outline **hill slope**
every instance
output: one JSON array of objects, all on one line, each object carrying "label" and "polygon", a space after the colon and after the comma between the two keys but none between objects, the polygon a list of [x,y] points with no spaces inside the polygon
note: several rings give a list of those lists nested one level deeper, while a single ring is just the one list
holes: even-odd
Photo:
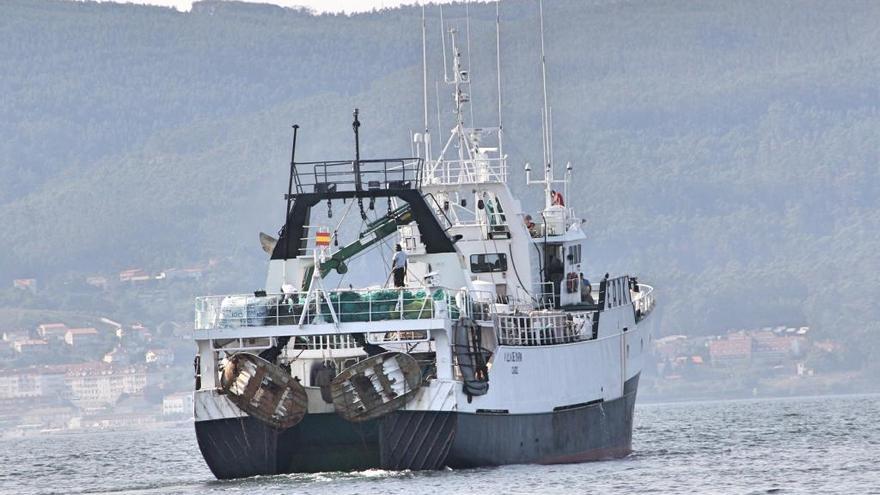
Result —
[{"label": "hill slope", "polygon": [[[556,158],[575,163],[577,190],[568,200],[589,217],[591,275],[629,270],[660,286],[663,333],[698,332],[781,323],[808,324],[828,335],[844,335],[863,356],[878,350],[880,307],[872,300],[873,274],[880,270],[880,176],[876,143],[880,141],[879,4],[870,1],[829,4],[825,2],[629,2],[546,1],[551,98],[554,109]],[[201,1],[189,14],[156,7],[52,1],[13,0],[0,3],[0,116],[0,226],[0,279],[187,262],[218,255],[238,258],[244,288],[261,280],[263,259],[254,233],[278,230],[292,122],[302,124],[302,159],[351,156],[350,110],[361,107],[365,156],[409,154],[408,133],[421,122],[420,9],[404,8],[351,16],[322,15],[261,5]],[[540,162],[540,84],[536,45],[536,5],[527,1],[508,1],[502,5],[505,127],[512,167]],[[470,6],[476,122],[494,123],[494,5]],[[440,78],[438,11],[429,9],[431,82]],[[513,185],[534,207],[537,198],[514,173]],[[443,11],[464,32],[462,6]]]}]

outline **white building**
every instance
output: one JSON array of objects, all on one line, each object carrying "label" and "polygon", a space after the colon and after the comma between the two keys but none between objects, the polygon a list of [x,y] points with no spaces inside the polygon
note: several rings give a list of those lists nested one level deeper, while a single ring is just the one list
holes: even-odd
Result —
[{"label": "white building", "polygon": [[71,391],[71,401],[83,409],[95,409],[112,405],[117,402],[122,394],[136,395],[142,393],[146,385],[146,370],[141,366],[114,367],[103,363],[97,363],[70,367],[65,380]]},{"label": "white building", "polygon": [[177,393],[166,396],[163,400],[163,416],[180,415],[184,415],[191,416],[193,411],[193,393]]},{"label": "white building", "polygon": [[67,395],[67,388],[65,383],[66,367],[62,366],[46,366],[23,369],[0,371],[0,400],[9,399],[26,399],[46,397],[55,397]]}]

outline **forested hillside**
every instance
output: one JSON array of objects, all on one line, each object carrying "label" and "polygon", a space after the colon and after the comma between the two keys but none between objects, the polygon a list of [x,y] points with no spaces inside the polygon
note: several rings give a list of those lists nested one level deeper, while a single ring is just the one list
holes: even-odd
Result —
[{"label": "forested hillside", "polygon": [[[546,0],[547,51],[556,161],[573,163],[578,192],[568,200],[588,217],[590,274],[633,272],[659,289],[661,333],[701,333],[743,326],[806,324],[827,335],[845,335],[855,358],[878,352],[880,307],[873,299],[880,265],[880,172],[877,167],[880,127],[880,3],[873,1],[711,2]],[[281,224],[291,123],[301,124],[300,159],[351,157],[350,109],[361,108],[364,156],[410,154],[409,132],[421,126],[420,8],[404,8],[351,16],[325,15],[261,5],[201,1],[187,14],[159,7],[36,0],[5,0],[0,6],[0,280],[113,270],[131,266],[163,266],[220,256],[234,258],[245,290],[262,281],[264,257],[255,234],[276,231]],[[540,163],[540,79],[536,1],[508,0],[502,3],[505,143],[514,170],[513,185],[534,208],[538,197],[523,187],[522,163]],[[495,125],[494,4],[469,6],[476,123]],[[434,109],[434,81],[442,78],[438,8],[428,8],[431,102]],[[444,7],[446,19],[465,33],[464,5]],[[444,125],[450,123],[448,89],[440,86]]]}]

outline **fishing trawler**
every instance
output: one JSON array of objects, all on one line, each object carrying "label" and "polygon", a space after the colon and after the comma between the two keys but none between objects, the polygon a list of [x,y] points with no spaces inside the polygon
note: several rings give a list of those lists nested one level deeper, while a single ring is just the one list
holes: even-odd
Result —
[{"label": "fishing trawler", "polygon": [[[569,463],[625,456],[630,453],[637,385],[651,339],[646,320],[654,307],[653,289],[630,276],[605,274],[597,284],[586,283],[583,222],[564,200],[573,172],[569,165],[561,179],[555,176],[545,89],[543,176],[533,179],[526,165],[527,183],[542,188],[544,203],[532,219],[508,187],[508,167],[500,121],[500,70],[498,126],[477,128],[464,125],[471,79],[457,48],[456,31],[451,28],[452,66],[445,82],[454,88],[455,122],[438,158],[433,159],[425,95],[425,133],[415,134],[416,158],[360,159],[358,114],[354,111],[355,158],[315,162],[295,162],[298,127],[294,128],[285,222],[277,238],[261,233],[262,245],[270,257],[264,289],[253,293],[200,297],[195,302],[196,381],[194,416],[198,445],[210,470],[220,479],[287,473],[372,469],[425,470],[525,463]],[[404,283],[390,288],[385,271],[369,284],[328,289],[324,279],[348,274],[350,263],[389,242],[399,245],[406,258]],[[312,225],[313,209],[341,202],[361,212],[364,229],[348,236],[335,225]]]}]

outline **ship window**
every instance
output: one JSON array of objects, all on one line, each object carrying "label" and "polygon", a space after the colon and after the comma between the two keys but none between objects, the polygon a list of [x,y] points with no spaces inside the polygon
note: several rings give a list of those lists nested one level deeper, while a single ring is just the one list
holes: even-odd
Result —
[{"label": "ship window", "polygon": [[569,246],[567,250],[567,258],[570,264],[577,264],[581,263],[582,259],[582,254],[581,250],[582,246],[579,244],[577,245]]},{"label": "ship window", "polygon": [[480,273],[503,272],[507,271],[507,256],[503,253],[487,253],[483,254],[474,254],[470,256],[471,273]]}]

